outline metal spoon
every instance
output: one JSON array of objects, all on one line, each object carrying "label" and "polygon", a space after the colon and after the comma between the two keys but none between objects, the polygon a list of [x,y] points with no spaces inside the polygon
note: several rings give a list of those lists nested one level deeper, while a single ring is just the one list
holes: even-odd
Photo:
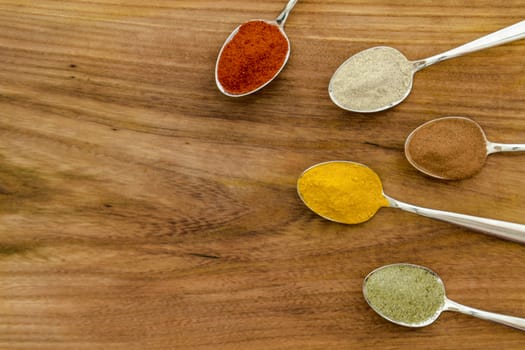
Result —
[{"label": "metal spoon", "polygon": [[[317,164],[305,170],[300,176],[297,183],[297,189],[299,197],[309,209],[326,219],[339,223],[354,224],[366,221],[374,215],[376,211],[383,207],[397,208],[412,213],[451,223],[501,238],[510,240],[525,244],[525,225],[492,219],[445,211],[426,208],[410,204],[400,201],[388,196],[383,192],[381,182],[379,176],[368,167],[359,163],[347,161],[330,161]],[[370,170],[377,178],[369,182],[371,187],[366,189],[372,194],[377,196],[377,208],[372,208],[369,217],[359,222],[346,222],[340,219],[336,219],[319,213],[320,209],[313,201],[306,200],[303,185],[312,170],[317,169],[323,173],[323,181],[326,183],[316,184],[329,191],[333,190],[333,174],[327,165],[336,164],[353,164]],[[334,203],[334,205],[344,206],[344,203]],[[351,177],[343,181],[355,181]],[[351,198],[357,202],[361,198]],[[339,208],[343,210],[346,208]]]},{"label": "metal spoon", "polygon": [[227,91],[220,82],[218,74],[219,64],[223,51],[226,46],[237,34],[242,24],[235,28],[225,41],[219,52],[215,69],[215,79],[218,89],[224,94],[231,97],[240,97],[248,95],[260,90],[270,83],[282,70],[288,61],[290,54],[290,42],[284,30],[284,26],[289,14],[296,4],[298,0],[289,0],[287,4],[275,20],[269,21],[267,20],[255,19],[248,22],[257,21],[263,21],[271,25],[274,25],[278,27],[282,35],[286,40],[288,44],[288,50],[281,66],[270,79],[263,84],[250,91],[238,94]]},{"label": "metal spoon", "polygon": [[[473,120],[465,117],[443,117],[426,122],[413,130],[407,138],[405,144],[405,155],[410,164],[423,173],[436,178],[447,180],[456,180],[470,177],[477,173],[485,163],[486,157],[490,154],[500,152],[514,152],[525,151],[525,144],[506,144],[490,142],[487,138],[481,126]],[[445,135],[439,135],[445,137],[450,149],[456,152],[474,159],[476,154],[479,161],[467,168],[465,163],[461,161],[461,156],[453,158],[448,162],[442,160],[442,164],[427,161],[428,165],[422,164],[426,161],[415,156],[411,152],[411,143],[423,130],[441,123],[442,124],[450,124],[451,130],[454,126],[453,123],[460,123],[471,131],[473,135],[478,134],[479,142],[473,145],[468,145],[464,143],[465,139],[462,134],[458,133],[449,132]],[[432,153],[439,156],[439,150],[431,148],[429,142],[424,145],[428,154]],[[468,147],[481,148],[469,150]]]},{"label": "metal spoon", "polygon": [[[412,88],[413,78],[415,73],[435,63],[466,54],[524,38],[525,34],[525,20],[517,23],[453,49],[427,58],[415,61],[410,61],[400,52],[394,48],[382,46],[371,48],[360,52],[346,60],[334,73],[329,84],[329,95],[333,102],[341,108],[349,111],[366,113],[382,111],[395,106],[402,102],[409,94]],[[384,58],[390,55],[397,58],[394,68],[396,76],[395,80],[390,77],[387,70],[382,77],[376,68],[391,64]],[[336,88],[338,81],[350,81],[350,79],[360,83],[352,83],[352,90]],[[371,103],[365,106],[361,106],[361,100],[369,95]],[[351,98],[357,90],[365,90],[359,92],[358,98]],[[363,65],[370,57],[372,64]],[[353,76],[346,76],[346,71],[351,71]],[[364,65],[370,67],[370,70],[363,70]],[[385,94],[385,86],[390,93]],[[389,85],[384,84],[389,81]],[[386,96],[390,96],[389,100]]]},{"label": "metal spoon", "polygon": [[[427,326],[435,322],[443,311],[453,311],[476,317],[482,319],[498,323],[524,331],[525,331],[525,318],[511,316],[485,311],[460,304],[447,298],[445,294],[445,288],[442,280],[435,272],[425,267],[417,265],[402,263],[404,264],[395,264],[383,266],[369,273],[364,280],[363,287],[363,292],[365,299],[371,308],[382,317],[389,321],[402,326],[411,327],[422,327]],[[421,322],[415,323],[408,323],[394,319],[384,314],[372,300],[370,300],[367,289],[367,282],[378,273],[385,269],[393,268],[402,267],[406,269],[418,269],[426,271],[435,278],[435,282],[442,288],[442,300],[430,300],[436,303],[441,303],[441,307],[431,316],[427,319]],[[393,288],[386,282],[384,286],[388,293],[403,293],[399,289]],[[439,296],[423,294],[416,296],[422,298],[428,297],[433,298],[439,298]],[[407,311],[414,307],[408,304],[404,305],[399,304],[398,307],[407,309]],[[413,293],[416,288],[410,290]],[[403,300],[402,295],[399,299]]]}]

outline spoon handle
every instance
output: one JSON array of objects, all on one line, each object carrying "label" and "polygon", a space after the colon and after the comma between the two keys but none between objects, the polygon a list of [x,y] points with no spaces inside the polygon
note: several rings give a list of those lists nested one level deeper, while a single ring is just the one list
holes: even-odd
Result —
[{"label": "spoon handle", "polygon": [[490,154],[500,152],[518,152],[525,151],[525,144],[504,144],[500,143],[488,142],[487,145],[487,150],[488,154]]},{"label": "spoon handle", "polygon": [[430,57],[425,59],[414,62],[416,70],[420,70],[433,64],[439,62],[473,52],[503,44],[509,42],[521,39],[525,37],[525,20],[507,27],[455,48],[445,52]]},{"label": "spoon handle", "polygon": [[298,0],[290,0],[279,15],[278,16],[275,21],[279,26],[283,27],[287,19],[289,14],[293,8],[296,4]]},{"label": "spoon handle", "polygon": [[489,234],[501,238],[525,244],[525,225],[492,219],[485,218],[445,211],[426,208],[417,206],[399,201],[385,195],[391,207],[398,208],[408,212],[435,219],[451,223],[477,231]]},{"label": "spoon handle", "polygon": [[482,310],[460,304],[449,299],[447,299],[445,303],[445,310],[453,311],[473,316],[481,319],[495,322],[524,331],[525,331],[525,318],[510,316]]}]

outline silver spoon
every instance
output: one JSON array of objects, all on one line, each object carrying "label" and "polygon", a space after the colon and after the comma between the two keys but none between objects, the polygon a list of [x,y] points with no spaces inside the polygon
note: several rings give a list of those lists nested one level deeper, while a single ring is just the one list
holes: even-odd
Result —
[{"label": "silver spoon", "polygon": [[[525,144],[507,144],[490,142],[480,125],[471,119],[463,117],[443,117],[426,122],[413,130],[407,138],[405,144],[405,155],[410,164],[423,173],[436,178],[447,180],[455,180],[467,178],[476,174],[484,165],[488,155],[499,152],[514,152],[525,151]],[[475,136],[475,142],[470,145],[465,143],[466,139],[463,133],[457,132],[457,126],[461,126],[461,130]],[[428,141],[429,137],[436,137],[435,141],[447,144],[441,145],[439,149],[434,149]],[[434,136],[431,130],[437,126],[444,127]],[[415,147],[424,149],[417,155],[411,151],[416,151]]]},{"label": "silver spoon", "polygon": [[[422,266],[404,263],[383,266],[369,273],[364,280],[363,287],[363,292],[365,299],[371,308],[382,317],[389,321],[402,326],[411,327],[422,327],[427,326],[435,322],[443,311],[453,311],[494,322],[525,331],[525,318],[510,316],[478,309],[460,304],[447,298],[445,294],[445,288],[442,280],[434,271]],[[400,309],[408,313],[428,313],[425,319],[415,322],[408,322],[397,318]],[[382,299],[385,294],[393,297],[384,303],[391,303],[396,300],[396,311],[389,313],[392,308],[384,306]],[[416,275],[419,281],[424,280],[431,285],[426,288],[417,284]],[[427,306],[427,310],[420,308],[421,304]],[[395,274],[396,280],[392,278],[391,274]]]},{"label": "silver spoon", "polygon": [[[398,208],[404,211],[454,224],[501,238],[510,240],[525,244],[525,225],[492,219],[445,211],[426,208],[402,202],[386,195],[383,191],[380,178],[373,170],[362,164],[349,161],[330,161],[317,164],[305,170],[300,176],[297,182],[297,189],[299,197],[308,208],[325,219],[344,224],[355,224],[367,221],[382,207]],[[364,219],[349,221],[342,217],[333,217],[332,214],[323,211],[324,205],[317,202],[318,198],[314,198],[311,194],[311,186],[315,186],[316,191],[323,191],[323,195],[329,198],[333,192],[335,184],[342,184],[346,182],[359,182],[360,190],[365,191],[371,196],[375,197],[372,206],[368,205],[364,208],[359,207],[359,202],[363,200],[358,193],[344,193],[349,197],[347,201],[340,200],[329,204],[332,210],[340,212],[348,210],[348,203],[357,204],[356,210],[366,210],[367,212]],[[334,171],[334,166],[341,167],[357,167],[366,171],[369,176],[365,179],[351,176],[340,178]],[[311,181],[315,176],[315,182]]]},{"label": "silver spoon", "polygon": [[[409,94],[412,88],[414,74],[419,71],[433,64],[469,53],[525,38],[525,20],[517,23],[453,49],[427,58],[415,61],[410,61],[400,52],[394,48],[383,46],[374,47],[360,52],[346,60],[334,73],[329,84],[329,95],[333,102],[341,108],[349,111],[366,113],[382,111],[395,106],[402,102]],[[378,67],[385,67],[385,70],[378,70]]]},{"label": "silver spoon", "polygon": [[[289,0],[287,4],[275,20],[270,21],[259,19],[252,20],[244,23],[235,28],[225,41],[219,52],[215,69],[215,79],[218,89],[224,94],[231,97],[240,97],[248,95],[260,90],[273,81],[282,70],[288,61],[290,54],[290,42],[284,30],[284,26],[289,14],[296,4],[298,0]],[[246,24],[255,21],[263,21],[270,25],[277,27],[288,45],[288,50],[280,68],[276,70],[274,75],[260,85],[251,90],[240,93],[237,93],[229,91],[224,87],[219,78],[219,64],[225,48],[238,33],[241,27]]]}]

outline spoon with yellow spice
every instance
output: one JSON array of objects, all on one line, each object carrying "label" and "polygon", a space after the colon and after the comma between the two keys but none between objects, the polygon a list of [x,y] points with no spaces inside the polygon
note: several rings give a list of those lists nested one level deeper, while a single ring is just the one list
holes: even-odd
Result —
[{"label": "spoon with yellow spice", "polygon": [[423,216],[451,223],[474,230],[489,234],[500,238],[525,243],[525,225],[497,220],[415,206],[395,199],[388,196],[383,192],[381,180],[375,172],[363,164],[347,161],[330,161],[317,164],[305,170],[298,179],[297,188],[299,196],[306,206],[314,212],[324,218],[335,222],[347,224],[356,224],[364,222],[372,218],[381,207],[392,207]]}]

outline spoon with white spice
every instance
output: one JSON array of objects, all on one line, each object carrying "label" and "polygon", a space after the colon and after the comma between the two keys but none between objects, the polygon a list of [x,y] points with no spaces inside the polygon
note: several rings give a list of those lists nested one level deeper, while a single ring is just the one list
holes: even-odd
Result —
[{"label": "spoon with white spice", "polygon": [[389,321],[399,325],[414,328],[427,326],[435,322],[443,311],[453,311],[498,323],[520,330],[525,331],[525,318],[510,316],[478,309],[460,304],[447,298],[445,292],[445,288],[442,280],[434,271],[422,266],[404,263],[382,266],[369,273],[363,284],[363,292],[365,299],[371,308],[382,317]]},{"label": "spoon with white spice", "polygon": [[329,95],[333,102],[341,108],[349,111],[366,113],[382,111],[398,105],[408,96],[412,88],[414,74],[419,71],[433,64],[473,52],[521,39],[525,37],[525,20],[517,23],[453,49],[427,58],[415,61],[410,61],[399,51],[391,47],[381,46],[371,48],[360,52],[347,59],[334,73],[329,84]]}]

